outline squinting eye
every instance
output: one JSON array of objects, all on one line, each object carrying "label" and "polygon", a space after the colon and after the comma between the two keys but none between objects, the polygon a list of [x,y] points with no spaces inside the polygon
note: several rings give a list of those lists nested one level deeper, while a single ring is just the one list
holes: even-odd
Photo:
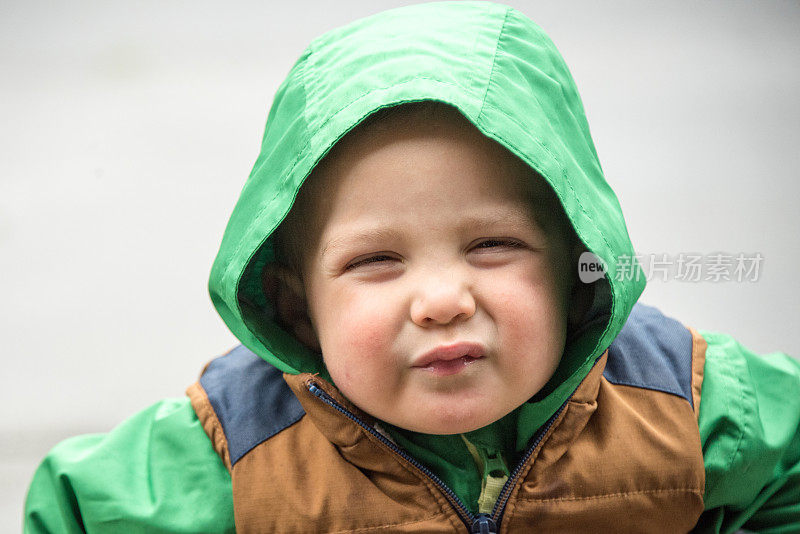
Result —
[{"label": "squinting eye", "polygon": [[486,249],[498,247],[520,248],[522,245],[521,243],[515,240],[505,239],[488,239],[483,241],[478,242],[473,248],[478,249]]},{"label": "squinting eye", "polygon": [[345,268],[345,270],[349,270],[358,267],[388,261],[392,261],[396,258],[388,255],[375,255],[364,258],[359,259],[349,264]]}]

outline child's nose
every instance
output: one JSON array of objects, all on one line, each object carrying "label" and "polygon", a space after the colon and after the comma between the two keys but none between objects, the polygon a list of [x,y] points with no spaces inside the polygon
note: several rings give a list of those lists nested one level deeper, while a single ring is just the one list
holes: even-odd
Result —
[{"label": "child's nose", "polygon": [[471,317],[476,312],[476,303],[473,295],[467,284],[456,276],[444,272],[441,276],[425,276],[426,280],[419,286],[411,305],[410,314],[413,322],[421,326],[445,325]]}]

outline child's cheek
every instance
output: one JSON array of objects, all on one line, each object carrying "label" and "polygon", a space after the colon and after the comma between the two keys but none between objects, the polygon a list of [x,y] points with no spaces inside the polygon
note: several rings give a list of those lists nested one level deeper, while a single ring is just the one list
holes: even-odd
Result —
[{"label": "child's cheek", "polygon": [[337,313],[331,316],[334,321],[326,335],[323,350],[328,367],[339,387],[349,389],[350,383],[362,388],[376,387],[382,376],[386,376],[391,368],[392,348],[395,329],[386,313],[385,303],[383,309],[372,299],[359,300],[351,297],[341,301],[342,305]]}]

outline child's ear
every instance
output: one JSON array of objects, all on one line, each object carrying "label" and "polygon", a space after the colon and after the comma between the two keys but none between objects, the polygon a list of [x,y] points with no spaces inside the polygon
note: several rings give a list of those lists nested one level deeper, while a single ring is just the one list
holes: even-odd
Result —
[{"label": "child's ear", "polygon": [[296,271],[278,264],[269,264],[262,270],[262,287],[266,296],[273,304],[276,311],[276,321],[279,325],[290,333],[305,346],[315,352],[319,352],[320,348],[318,340],[309,316],[307,307],[302,279]]}]

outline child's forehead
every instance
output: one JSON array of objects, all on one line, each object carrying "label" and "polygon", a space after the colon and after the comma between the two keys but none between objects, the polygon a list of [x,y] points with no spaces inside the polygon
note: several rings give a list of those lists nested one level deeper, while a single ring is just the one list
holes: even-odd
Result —
[{"label": "child's forehead", "polygon": [[[444,152],[453,147],[467,148],[470,157],[464,159],[464,165],[477,165],[488,187],[502,174],[514,179],[504,181],[504,186],[512,189],[521,197],[534,197],[550,195],[551,190],[545,181],[529,166],[503,146],[483,134],[455,108],[438,102],[427,101],[397,106],[380,110],[355,127],[338,141],[312,171],[301,191],[301,195],[315,197],[319,200],[331,199],[337,175],[351,171],[361,165],[375,164],[390,171],[416,158],[428,156],[428,160],[435,167],[438,153],[445,159]],[[426,187],[426,173],[418,173],[413,176],[414,186]]]}]

